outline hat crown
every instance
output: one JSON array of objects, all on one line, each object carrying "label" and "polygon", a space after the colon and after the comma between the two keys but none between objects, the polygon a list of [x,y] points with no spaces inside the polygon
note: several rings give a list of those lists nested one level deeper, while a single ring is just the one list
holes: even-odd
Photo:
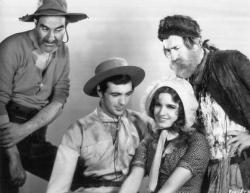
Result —
[{"label": "hat crown", "polygon": [[67,4],[65,0],[42,0],[41,3],[41,4],[38,8],[35,13],[40,13],[46,10],[52,10],[64,13],[67,13]]},{"label": "hat crown", "polygon": [[128,64],[126,60],[121,58],[112,58],[114,59],[110,59],[105,61],[101,63],[96,67],[95,72],[96,75],[110,70],[113,69],[117,68],[118,67],[128,66]]}]

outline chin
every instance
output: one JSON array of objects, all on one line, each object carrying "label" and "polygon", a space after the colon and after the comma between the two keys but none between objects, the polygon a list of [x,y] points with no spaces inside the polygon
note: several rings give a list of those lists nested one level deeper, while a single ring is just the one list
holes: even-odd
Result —
[{"label": "chin", "polygon": [[161,129],[165,129],[170,127],[173,126],[166,123],[165,124],[163,123],[159,123],[161,124],[157,124],[160,130]]},{"label": "chin", "polygon": [[120,116],[124,113],[122,112],[115,112],[114,115],[116,116]]},{"label": "chin", "polygon": [[47,53],[51,53],[57,50],[58,47],[54,46],[56,47],[49,47],[49,48],[44,46],[42,49],[43,51]]}]

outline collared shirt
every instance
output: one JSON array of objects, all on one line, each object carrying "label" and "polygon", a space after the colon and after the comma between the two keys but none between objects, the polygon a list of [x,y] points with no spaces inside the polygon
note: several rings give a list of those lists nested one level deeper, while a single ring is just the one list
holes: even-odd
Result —
[{"label": "collared shirt", "polygon": [[[62,142],[62,144],[67,146],[75,150],[79,155],[84,162],[86,168],[83,172],[84,176],[97,176],[107,180],[113,180],[120,181],[124,179],[128,172],[130,162],[135,154],[135,150],[139,144],[139,136],[137,130],[132,122],[129,118],[129,112],[126,110],[119,120],[115,119],[104,113],[102,109],[99,106],[94,112],[83,118],[78,120],[76,124],[72,125],[64,136]],[[117,131],[117,135],[113,137],[112,136],[115,130]]]},{"label": "collared shirt", "polygon": [[[84,163],[84,170],[82,173],[84,177],[96,178],[99,180],[106,180],[120,182],[124,181],[125,178],[128,173],[130,164],[131,161],[139,144],[140,139],[138,131],[134,124],[136,121],[136,116],[132,115],[131,110],[126,110],[119,119],[115,119],[106,114],[99,106],[92,113],[80,119],[74,124],[70,126],[63,138],[58,150],[52,174],[48,186],[47,193],[60,193],[69,191],[76,166],[78,158]],[[111,186],[107,187],[102,186],[100,187],[94,187],[84,188],[83,193],[91,192],[92,193],[117,193],[121,187],[115,187]],[[137,128],[146,130],[140,130],[143,138],[149,131],[145,128]]]},{"label": "collared shirt", "polygon": [[10,100],[22,105],[33,108],[40,109],[47,105],[51,101],[58,101],[64,104],[69,94],[69,57],[68,48],[63,44],[53,53],[50,55],[41,53],[33,30],[12,35],[0,43],[0,125],[9,121],[5,106]]},{"label": "collared shirt", "polygon": [[[69,191],[76,166],[78,158],[84,163],[84,171],[82,171],[83,176],[100,180],[106,180],[114,182],[123,182],[129,170],[130,163],[135,153],[136,148],[139,146],[140,136],[139,138],[140,132],[143,138],[150,132],[147,128],[136,128],[134,124],[138,124],[138,121],[145,120],[137,111],[135,117],[131,110],[126,110],[119,119],[115,119],[106,114],[99,106],[94,112],[80,119],[74,124],[70,126],[63,138],[58,150],[52,174],[48,186],[47,193],[60,193]],[[117,193],[121,187],[109,186],[107,187],[101,186],[99,187],[94,187],[84,188],[84,190],[78,192],[89,193]]]}]

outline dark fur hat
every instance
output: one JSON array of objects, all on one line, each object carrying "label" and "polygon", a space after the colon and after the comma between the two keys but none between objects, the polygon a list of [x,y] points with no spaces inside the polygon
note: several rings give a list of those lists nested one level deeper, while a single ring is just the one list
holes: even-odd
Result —
[{"label": "dark fur hat", "polygon": [[183,37],[187,37],[196,38],[201,37],[201,31],[200,27],[197,22],[190,17],[188,16],[178,15],[174,15],[172,16],[168,16],[161,20],[160,21],[158,32],[158,37],[162,42],[165,38],[166,39],[171,35],[177,35]]}]

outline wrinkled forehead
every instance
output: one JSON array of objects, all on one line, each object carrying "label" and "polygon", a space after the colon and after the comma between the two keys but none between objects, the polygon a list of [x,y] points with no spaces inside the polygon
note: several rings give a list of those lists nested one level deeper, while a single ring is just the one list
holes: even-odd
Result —
[{"label": "wrinkled forehead", "polygon": [[171,35],[166,39],[165,39],[162,41],[163,43],[164,48],[170,49],[171,48],[179,46],[183,46],[184,45],[183,38],[180,36],[175,35]]}]

